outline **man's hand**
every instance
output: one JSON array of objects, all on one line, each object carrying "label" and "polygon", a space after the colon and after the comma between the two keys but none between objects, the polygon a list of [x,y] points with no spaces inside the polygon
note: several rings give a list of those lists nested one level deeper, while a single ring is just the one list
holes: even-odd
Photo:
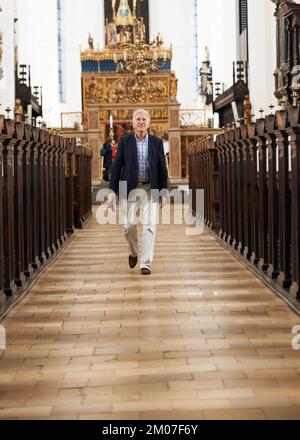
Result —
[{"label": "man's hand", "polygon": [[108,196],[107,200],[106,205],[114,211],[114,207],[116,203],[116,194],[113,192],[111,192]]}]

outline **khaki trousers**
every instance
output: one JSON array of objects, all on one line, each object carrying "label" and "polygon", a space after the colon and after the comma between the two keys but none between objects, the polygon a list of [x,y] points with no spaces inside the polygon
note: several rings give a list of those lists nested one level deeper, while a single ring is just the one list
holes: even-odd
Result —
[{"label": "khaki trousers", "polygon": [[141,257],[140,258],[140,268],[147,268],[151,270],[154,253],[157,224],[157,209],[158,203],[154,202],[151,197],[151,189],[150,184],[145,185],[139,184],[137,188],[133,193],[129,200],[121,199],[121,210],[123,229],[124,234],[129,246],[129,254],[134,257],[138,256],[138,245],[137,224],[142,223]]}]

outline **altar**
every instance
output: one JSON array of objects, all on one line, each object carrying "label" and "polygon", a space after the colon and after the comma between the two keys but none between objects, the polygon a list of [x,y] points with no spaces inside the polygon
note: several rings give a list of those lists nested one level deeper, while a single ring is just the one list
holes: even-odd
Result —
[{"label": "altar", "polygon": [[133,111],[137,108],[145,108],[151,116],[151,132],[163,139],[168,158],[170,178],[181,178],[181,142],[179,110],[180,106],[177,100],[177,79],[175,73],[172,69],[172,47],[166,47],[160,35],[150,42],[148,38],[149,23],[144,21],[147,15],[137,10],[137,0],[133,0],[131,9],[127,0],[121,0],[117,9],[116,0],[111,1],[111,10],[107,9],[110,3],[106,1],[106,16],[105,20],[106,38],[105,48],[96,51],[91,35],[88,40],[88,48],[81,53],[82,101],[83,127],[87,134],[88,143],[94,152],[93,167],[93,182],[101,180],[100,161],[100,148],[107,138],[112,137],[115,143],[125,134],[131,132],[131,123]]}]

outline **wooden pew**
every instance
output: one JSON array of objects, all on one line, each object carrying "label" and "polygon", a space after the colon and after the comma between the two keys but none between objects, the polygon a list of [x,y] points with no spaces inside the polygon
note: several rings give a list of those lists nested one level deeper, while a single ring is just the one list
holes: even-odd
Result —
[{"label": "wooden pew", "polygon": [[24,273],[27,279],[29,279],[34,271],[32,264],[32,232],[31,209],[32,202],[31,185],[31,155],[32,133],[32,127],[29,125],[25,125],[25,142],[23,146],[23,155],[22,159],[23,167],[23,224],[24,246]]},{"label": "wooden pew", "polygon": [[[255,123],[243,124],[238,128],[225,130],[223,134],[218,135],[215,143],[211,145],[207,139],[198,142],[194,149],[189,149],[190,188],[194,190],[202,186],[205,190],[205,224],[212,230],[217,215],[219,219],[219,228],[215,228],[214,232],[236,256],[250,266],[268,283],[292,301],[300,301],[299,285],[300,281],[300,168],[300,106],[294,106],[263,118],[258,119]],[[217,192],[220,212],[212,210]],[[213,158],[217,161],[219,167],[212,166]]]},{"label": "wooden pew", "polygon": [[[27,288],[41,268],[45,266],[65,243],[74,231],[74,225],[81,227],[92,214],[91,179],[92,151],[87,147],[77,145],[75,140],[66,139],[52,132],[8,119],[0,115],[0,169],[4,171],[0,173],[0,314]],[[7,297],[11,298],[8,303]]]},{"label": "wooden pew", "polygon": [[16,292],[15,275],[15,262],[14,257],[15,251],[14,228],[15,230],[14,205],[14,171],[13,163],[14,147],[16,140],[13,136],[15,125],[14,121],[10,120],[5,120],[3,129],[0,135],[0,140],[3,146],[3,226],[3,240],[4,262],[3,268],[4,270],[4,292],[7,296],[11,296]]},{"label": "wooden pew", "polygon": [[24,259],[25,252],[24,247],[24,213],[23,190],[23,148],[26,143],[25,136],[25,127],[23,123],[15,123],[15,130],[17,141],[14,146],[14,228],[15,250],[15,282],[18,287],[22,286],[26,280],[24,272],[25,272]]},{"label": "wooden pew", "polygon": [[71,140],[67,140],[66,145],[66,162],[65,167],[66,165],[65,173],[66,191],[66,230],[67,234],[72,234],[74,231],[74,204],[73,181],[73,168],[75,165],[75,160],[74,158],[76,141],[73,139]]}]

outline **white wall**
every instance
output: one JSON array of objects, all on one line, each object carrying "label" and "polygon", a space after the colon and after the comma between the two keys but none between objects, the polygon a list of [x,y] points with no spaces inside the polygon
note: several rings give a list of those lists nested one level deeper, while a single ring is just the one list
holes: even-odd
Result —
[{"label": "white wall", "polygon": [[[3,52],[2,67],[4,71],[4,76],[0,82],[0,113],[7,115],[4,111],[6,107],[14,108],[15,85],[14,78],[14,22],[13,24],[14,16],[14,0],[1,0],[1,4],[2,12],[0,12],[0,29],[3,34]],[[10,114],[12,118],[12,111]]]},{"label": "white wall", "polygon": [[[260,116],[258,111],[262,106],[268,114],[270,103],[277,104],[274,95],[274,79],[273,75],[276,65],[276,41],[274,12],[275,6],[271,1],[249,0],[248,5],[249,37],[249,87],[253,113],[256,117]],[[233,85],[232,62],[239,60],[238,23],[238,5],[236,0],[199,0],[199,60],[203,59],[205,46],[209,47],[213,70],[213,82],[225,82],[225,90]]]},{"label": "white wall", "polygon": [[57,19],[56,0],[17,0],[18,19],[19,64],[31,64],[32,85],[41,85],[43,89],[43,102],[44,118],[48,125],[60,127],[60,112],[66,112],[81,111],[81,82],[80,45],[83,49],[88,47],[88,37],[89,31],[94,38],[95,47],[104,45],[104,11],[103,0],[62,0],[62,58],[64,103],[59,103],[58,88],[58,54],[57,31]]},{"label": "white wall", "polygon": [[56,1],[25,0],[17,0],[17,7],[18,25],[17,30],[18,58],[19,64],[26,64],[31,66],[31,86],[42,86],[43,90],[43,102],[44,118],[47,123],[51,125],[57,114],[58,90],[57,59],[57,37],[56,14]]},{"label": "white wall", "polygon": [[237,60],[237,49],[238,51],[237,38],[238,33],[237,26],[237,13],[236,0],[198,0],[199,58],[200,63],[205,57],[205,47],[208,47],[213,70],[213,82],[218,82],[225,83],[225,90],[233,85],[232,63]]},{"label": "white wall", "polygon": [[275,7],[271,1],[251,0],[248,3],[249,35],[249,82],[250,96],[252,104],[252,112],[257,118],[260,115],[258,111],[261,107],[265,110],[265,114],[269,114],[270,110],[269,108],[270,102],[277,106],[277,100],[274,96],[275,85],[273,76],[276,66],[276,27],[274,15]]},{"label": "white wall", "polygon": [[174,70],[178,79],[178,101],[182,104],[182,108],[192,108],[196,107],[198,101],[198,97],[196,93],[196,80],[195,76],[196,60],[195,45],[194,0],[149,0],[150,10],[150,40],[160,32],[166,45],[173,44],[173,55],[172,70]]},{"label": "white wall", "polygon": [[65,103],[59,106],[59,111],[64,112],[81,111],[82,102],[81,101],[81,74],[80,51],[88,48],[88,36],[90,32],[94,40],[94,47],[104,47],[105,38],[104,27],[104,9],[103,0],[64,0],[63,23],[63,27],[64,33],[63,37],[64,45],[64,57],[63,61],[64,71],[64,91]]}]

